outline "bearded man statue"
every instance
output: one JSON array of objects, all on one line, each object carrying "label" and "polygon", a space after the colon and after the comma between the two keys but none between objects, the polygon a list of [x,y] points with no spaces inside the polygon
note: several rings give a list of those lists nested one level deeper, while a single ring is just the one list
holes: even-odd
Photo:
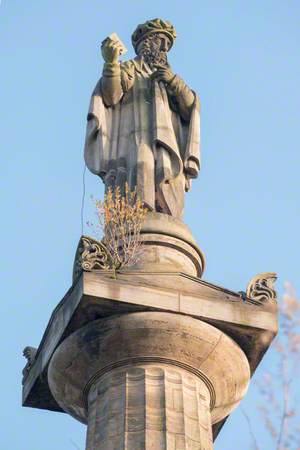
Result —
[{"label": "bearded man statue", "polygon": [[183,214],[184,200],[184,193],[189,190],[192,179],[197,177],[200,166],[199,158],[200,132],[199,100],[179,76],[173,73],[167,59],[167,53],[171,48],[176,37],[175,29],[169,22],[158,19],[154,19],[138,26],[132,36],[132,41],[137,57],[132,60],[120,63],[119,58],[121,47],[117,41],[105,40],[101,48],[104,61],[103,73],[93,93],[89,109],[85,149],[85,161],[91,172],[100,176],[106,188],[118,186],[123,190],[126,182],[131,190],[135,188],[144,204],[150,211],[164,213],[180,220]]}]

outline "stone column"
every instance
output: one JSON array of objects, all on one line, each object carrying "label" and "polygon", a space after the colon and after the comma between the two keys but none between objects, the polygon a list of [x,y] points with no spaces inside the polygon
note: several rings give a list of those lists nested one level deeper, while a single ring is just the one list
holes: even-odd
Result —
[{"label": "stone column", "polygon": [[236,407],[246,392],[250,376],[249,364],[245,355],[235,342],[218,329],[202,321],[180,314],[148,311],[117,315],[93,321],[68,336],[57,348],[51,359],[48,370],[48,381],[53,396],[62,409],[88,426],[86,450],[212,450],[212,425],[222,420]]},{"label": "stone column", "polygon": [[90,389],[88,397],[88,429],[86,450],[148,450],[152,449],[185,450],[209,450],[213,448],[211,430],[210,397],[207,387],[200,379],[178,368],[166,367],[154,365],[146,365],[113,370],[99,378]]}]

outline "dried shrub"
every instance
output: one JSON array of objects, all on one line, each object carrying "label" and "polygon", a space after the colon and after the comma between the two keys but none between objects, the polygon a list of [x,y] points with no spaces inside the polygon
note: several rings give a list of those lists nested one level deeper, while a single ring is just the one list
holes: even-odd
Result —
[{"label": "dried shrub", "polygon": [[112,269],[115,270],[135,265],[142,256],[141,240],[140,235],[142,224],[145,218],[147,211],[137,193],[136,188],[131,192],[126,182],[124,194],[117,185],[116,189],[108,188],[103,201],[99,200],[95,200],[96,214],[98,221],[98,225],[102,231],[103,235],[102,241],[106,248],[111,261]]}]

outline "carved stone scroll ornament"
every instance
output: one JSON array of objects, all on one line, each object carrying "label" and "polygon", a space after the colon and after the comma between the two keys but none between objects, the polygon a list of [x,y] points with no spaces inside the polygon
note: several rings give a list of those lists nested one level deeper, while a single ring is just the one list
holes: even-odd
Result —
[{"label": "carved stone scroll ornament", "polygon": [[23,376],[23,378],[22,382],[24,385],[24,382],[27,377],[35,359],[36,353],[37,353],[37,349],[33,347],[28,346],[24,348],[23,352],[23,356],[27,359],[27,363],[22,372]]},{"label": "carved stone scroll ornament", "polygon": [[110,257],[104,244],[90,237],[82,236],[79,242],[75,257],[73,272],[73,280],[80,274],[82,270],[90,271],[98,269],[107,270],[111,268],[111,264]]},{"label": "carved stone scroll ornament", "polygon": [[274,284],[277,279],[277,274],[273,272],[264,272],[253,277],[248,284],[246,293],[247,297],[256,300],[260,302],[265,302],[269,300],[276,300],[277,296],[276,290],[274,288]]}]

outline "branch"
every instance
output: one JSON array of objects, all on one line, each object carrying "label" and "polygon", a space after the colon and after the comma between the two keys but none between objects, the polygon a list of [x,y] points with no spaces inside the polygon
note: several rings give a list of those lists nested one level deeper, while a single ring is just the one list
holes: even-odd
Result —
[{"label": "branch", "polygon": [[258,443],[256,439],[255,434],[252,427],[252,424],[248,415],[244,409],[242,405],[240,408],[242,413],[244,416],[247,422],[248,427],[249,431],[252,441],[254,448],[254,450],[260,450]]},{"label": "branch", "polygon": [[70,440],[71,444],[78,450],[81,450],[79,446],[71,439]]},{"label": "branch", "polygon": [[282,415],[281,417],[279,431],[277,443],[276,450],[281,450],[281,446],[284,435],[287,420],[289,416],[288,411],[289,413],[289,389],[292,379],[287,380],[287,363],[285,355],[283,355],[282,365],[283,387],[283,404]]}]

